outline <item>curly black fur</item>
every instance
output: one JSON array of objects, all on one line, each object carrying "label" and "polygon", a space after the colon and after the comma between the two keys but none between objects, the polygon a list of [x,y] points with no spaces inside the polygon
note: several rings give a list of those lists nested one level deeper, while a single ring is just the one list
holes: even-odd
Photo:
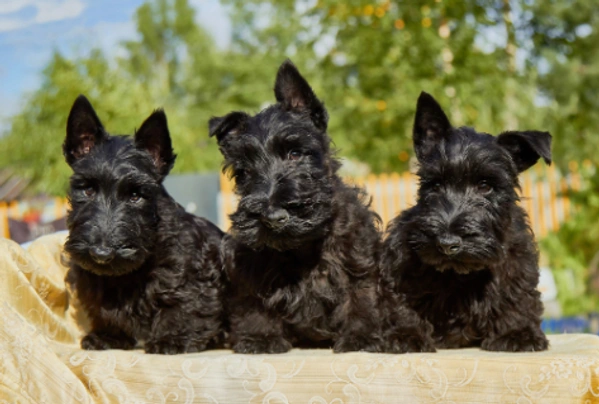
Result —
[{"label": "curly black fur", "polygon": [[170,354],[200,351],[219,340],[223,319],[220,244],[223,233],[207,220],[189,214],[169,196],[161,183],[175,161],[165,115],[161,110],[152,113],[133,137],[108,135],[86,98],[81,96],[75,101],[68,120],[67,135],[63,148],[66,159],[73,169],[69,194],[71,208],[67,220],[70,233],[64,249],[70,255],[71,265],[66,278],[91,319],[92,330],[80,341],[83,349],[132,349],[142,340],[146,352]]},{"label": "curly black fur", "polygon": [[409,305],[434,326],[434,339],[438,348],[453,348],[477,346],[494,351],[538,351],[547,349],[549,343],[540,328],[543,307],[536,287],[538,282],[538,251],[524,210],[517,205],[518,174],[533,165],[541,156],[549,165],[551,136],[544,132],[505,132],[496,137],[467,128],[452,128],[441,108],[430,95],[423,93],[419,98],[414,130],[414,146],[419,162],[420,186],[417,205],[405,211],[390,224],[384,244],[382,268],[385,290],[405,296]]},{"label": "curly black fur", "polygon": [[[340,165],[330,147],[331,140],[326,133],[327,115],[325,108],[292,63],[287,60],[279,70],[275,85],[275,94],[278,102],[253,116],[238,111],[210,121],[210,134],[216,136],[225,160],[225,168],[234,176],[240,201],[236,212],[231,215],[233,229],[223,240],[224,267],[232,286],[229,315],[231,346],[237,353],[283,353],[293,347],[332,347],[338,352],[361,350],[377,352],[385,349],[380,333],[380,317],[377,299],[378,265],[381,242],[377,215],[370,209],[362,190],[344,184],[336,173]],[[402,347],[401,351],[428,350],[423,338],[414,338],[414,343]],[[406,308],[406,322],[419,323],[417,316]]]}]

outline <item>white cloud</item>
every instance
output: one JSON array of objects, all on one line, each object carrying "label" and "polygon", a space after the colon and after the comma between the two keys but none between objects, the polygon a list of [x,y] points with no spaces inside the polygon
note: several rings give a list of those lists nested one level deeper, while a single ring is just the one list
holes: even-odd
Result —
[{"label": "white cloud", "polygon": [[131,40],[136,39],[137,35],[136,26],[133,20],[122,22],[114,22],[102,21],[93,26],[87,33],[89,36],[89,40],[81,41],[89,47],[98,46],[108,55],[110,59],[121,56],[125,56],[124,49],[120,44],[123,40]]},{"label": "white cloud", "polygon": [[230,19],[224,6],[217,0],[190,0],[189,2],[196,10],[196,22],[200,24],[206,31],[212,35],[217,45],[221,48],[225,48],[229,46],[231,41],[232,28]]},{"label": "white cloud", "polygon": [[80,0],[62,0],[57,1],[37,1],[38,12],[35,18],[35,23],[40,23],[63,20],[73,18],[79,16],[83,11],[86,5]]},{"label": "white cloud", "polygon": [[4,14],[11,13],[15,12],[35,2],[34,1],[28,0],[6,0],[1,2],[0,3],[0,14]]},{"label": "white cloud", "polygon": [[[0,32],[6,32],[25,28],[31,25],[63,20],[73,18],[78,16],[83,12],[85,5],[82,0],[6,0],[0,3]],[[11,15],[28,7],[35,7],[35,16],[28,18],[23,18],[15,15]]]},{"label": "white cloud", "polygon": [[15,30],[26,27],[26,26],[31,25],[21,20],[11,19],[1,18],[0,16],[0,32],[3,32]]}]

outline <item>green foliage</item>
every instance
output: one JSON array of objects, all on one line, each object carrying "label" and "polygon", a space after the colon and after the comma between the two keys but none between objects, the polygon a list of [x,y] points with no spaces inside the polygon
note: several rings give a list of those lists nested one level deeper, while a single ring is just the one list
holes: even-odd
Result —
[{"label": "green foliage", "polygon": [[596,50],[599,42],[599,10],[593,0],[569,0],[564,1],[540,2],[536,1],[526,6],[525,11],[532,34],[531,38],[534,46],[531,50],[535,58],[531,59],[534,63],[540,63],[542,73],[539,78],[538,86],[548,105],[544,123],[555,134],[554,145],[558,157],[557,162],[563,166],[572,161],[581,162],[588,158],[596,167],[599,163],[599,137],[596,129],[599,124],[599,54]]},{"label": "green foliage", "polygon": [[44,72],[44,85],[29,98],[24,110],[14,118],[11,131],[0,144],[12,152],[0,155],[0,165],[11,165],[34,180],[35,190],[59,195],[64,193],[67,170],[61,160],[59,152],[69,105],[80,92],[90,97],[109,130],[130,133],[153,108],[164,107],[169,117],[176,150],[180,154],[174,172],[217,169],[219,157],[215,143],[206,138],[206,123],[209,117],[240,109],[254,111],[272,100],[272,84],[277,67],[286,57],[291,57],[326,103],[331,116],[330,132],[342,155],[365,163],[375,172],[405,170],[412,152],[410,134],[416,100],[421,89],[433,93],[446,108],[455,125],[476,125],[479,129],[492,132],[519,127],[538,127],[544,115],[530,112],[534,108],[536,69],[529,67],[514,69],[513,61],[514,34],[505,46],[490,46],[483,50],[479,44],[483,30],[510,30],[503,15],[506,6],[468,1],[371,3],[363,0],[341,4],[328,0],[312,3],[300,1],[223,0],[229,6],[234,24],[233,43],[228,50],[217,49],[205,31],[194,23],[194,11],[186,0],[154,0],[143,4],[134,15],[140,39],[123,43],[124,57],[109,61],[97,50],[89,56],[68,60],[57,53]]},{"label": "green foliage", "polygon": [[[67,59],[56,51],[44,70],[42,86],[28,97],[26,107],[13,118],[10,132],[0,140],[0,167],[10,167],[20,174],[32,179],[31,193],[41,192],[52,195],[65,195],[70,170],[62,156],[61,145],[65,137],[66,120],[71,106],[78,94],[85,94],[89,98],[106,128],[113,134],[131,134],[154,109],[161,107],[166,111],[175,150],[178,156],[173,172],[219,170],[220,158],[216,143],[208,138],[207,121],[213,114],[223,114],[235,108],[257,109],[262,101],[245,92],[243,82],[254,79],[241,68],[244,58],[217,49],[208,35],[194,23],[194,11],[185,0],[157,0],[141,6],[135,15],[140,41],[124,42],[125,56],[117,60],[108,60],[100,50],[91,50],[88,56]],[[268,81],[272,81],[274,67]],[[268,92],[268,84],[262,92]]]},{"label": "green foliage", "polygon": [[127,133],[142,122],[143,116],[139,116],[138,110],[151,112],[153,107],[142,84],[129,82],[114,69],[109,64],[100,51],[93,51],[89,57],[75,60],[67,60],[56,52],[43,73],[44,77],[42,87],[31,96],[25,109],[13,119],[11,133],[2,140],[0,154],[1,164],[12,167],[22,174],[32,179],[37,186],[35,190],[56,195],[64,195],[70,170],[62,157],[61,145],[65,135],[67,114],[76,96],[81,93],[88,94],[106,125],[116,132]]},{"label": "green foliage", "polygon": [[599,220],[599,178],[595,169],[589,166],[582,170],[581,175],[583,181],[581,190],[570,194],[571,201],[577,206],[577,213],[562,225],[558,231],[544,238],[541,242],[541,247],[548,257],[558,288],[558,297],[565,315],[573,315],[585,312],[596,311],[599,306],[599,295],[588,290],[589,266],[595,255],[599,253]]},{"label": "green foliage", "polygon": [[599,307],[599,297],[596,291],[588,291],[589,264],[599,249],[599,176],[596,169],[599,165],[599,137],[596,129],[599,125],[599,54],[596,50],[599,39],[599,10],[592,0],[568,0],[570,1],[534,2],[526,3],[523,10],[524,23],[530,27],[532,45],[530,62],[540,66],[538,85],[546,107],[542,127],[549,128],[554,136],[554,161],[565,170],[581,165],[582,188],[577,192],[571,192],[571,198],[576,208],[575,216],[562,225],[559,230],[542,241],[542,247],[548,257],[558,284],[559,298],[567,315],[588,311],[597,311]]},{"label": "green foliage", "polygon": [[236,45],[248,54],[259,53],[275,63],[290,55],[315,86],[316,92],[325,100],[331,115],[330,133],[344,155],[365,162],[376,172],[405,170],[411,153],[411,128],[416,99],[421,90],[431,91],[449,111],[455,125],[474,125],[492,133],[521,126],[532,127],[539,123],[538,115],[529,113],[533,106],[535,94],[534,69],[513,70],[510,54],[500,46],[484,51],[476,43],[482,29],[505,30],[501,7],[496,20],[489,17],[497,7],[493,4],[483,6],[475,1],[447,1],[434,3],[422,1],[385,2],[355,1],[340,3],[336,1],[322,0],[315,3],[287,1],[279,2],[260,0],[226,0],[235,11]]}]

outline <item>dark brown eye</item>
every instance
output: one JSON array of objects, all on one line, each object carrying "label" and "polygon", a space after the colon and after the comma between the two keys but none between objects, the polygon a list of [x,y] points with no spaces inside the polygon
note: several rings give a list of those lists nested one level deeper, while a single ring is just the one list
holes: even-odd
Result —
[{"label": "dark brown eye", "polygon": [[138,193],[135,192],[131,194],[130,198],[130,202],[134,203],[138,203],[142,198]]},{"label": "dark brown eye", "polygon": [[95,194],[95,189],[93,187],[89,187],[85,189],[84,188],[83,192],[86,197],[90,198],[94,196]]},{"label": "dark brown eye", "polygon": [[479,194],[486,195],[492,192],[493,189],[489,183],[485,181],[482,181],[478,183],[477,187],[477,191]]},{"label": "dark brown eye", "polygon": [[302,157],[302,153],[298,150],[293,149],[295,150],[290,150],[288,154],[287,159],[293,161],[297,161],[301,159]]},{"label": "dark brown eye", "polygon": [[442,184],[439,182],[435,182],[433,185],[433,190],[436,191],[440,191],[442,187]]}]

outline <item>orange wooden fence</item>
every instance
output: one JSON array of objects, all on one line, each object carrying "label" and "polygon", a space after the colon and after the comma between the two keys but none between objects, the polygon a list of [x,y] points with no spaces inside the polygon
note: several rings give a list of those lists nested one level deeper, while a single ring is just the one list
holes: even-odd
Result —
[{"label": "orange wooden fence", "polygon": [[[573,212],[573,208],[565,192],[571,189],[575,190],[580,188],[580,174],[572,173],[562,176],[554,166],[548,167],[539,166],[522,174],[520,180],[522,189],[521,196],[521,203],[529,215],[532,228],[538,237],[542,237],[551,231],[557,229],[561,223],[568,219]],[[365,178],[346,179],[351,183],[355,183],[364,187],[372,198],[372,207],[381,217],[385,225],[399,213],[415,204],[418,185],[418,179],[413,173],[393,174],[370,175]],[[230,225],[228,215],[234,211],[237,203],[237,198],[233,191],[233,184],[225,175],[221,175],[221,191],[219,195],[219,225],[224,229],[228,229]]]},{"label": "orange wooden fence", "polygon": [[0,202],[0,237],[9,237],[9,225],[8,220],[9,218],[21,220],[26,220],[27,215],[32,212],[41,215],[43,222],[48,222],[65,216],[68,208],[68,203],[66,199],[62,198],[52,198],[47,200],[41,200],[35,199],[28,201],[22,201]]}]

